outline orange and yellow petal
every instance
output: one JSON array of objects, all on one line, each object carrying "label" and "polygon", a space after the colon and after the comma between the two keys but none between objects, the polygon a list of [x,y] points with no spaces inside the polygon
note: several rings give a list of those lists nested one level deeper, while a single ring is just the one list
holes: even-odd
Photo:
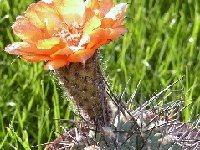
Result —
[{"label": "orange and yellow petal", "polygon": [[100,0],[99,3],[100,7],[99,11],[100,9],[100,16],[102,19],[105,15],[105,13],[106,15],[113,6],[113,0]]},{"label": "orange and yellow petal", "polygon": [[73,54],[73,51],[67,48],[63,48],[65,49],[60,49],[54,53],[49,56],[54,59],[55,59],[59,57],[65,57],[71,54]]},{"label": "orange and yellow petal", "polygon": [[85,6],[83,0],[54,0],[55,7],[59,13],[62,17],[65,22],[65,23],[69,24],[74,22],[81,23],[83,20],[83,18],[85,10]]},{"label": "orange and yellow petal", "polygon": [[48,39],[39,40],[36,45],[38,49],[52,49],[52,48],[60,43],[60,38],[56,37],[52,37]]},{"label": "orange and yellow petal", "polygon": [[75,52],[68,57],[68,61],[71,62],[81,62],[85,64],[86,60],[93,56],[96,50],[94,49],[82,49],[84,50],[79,50]]},{"label": "orange and yellow petal", "polygon": [[37,27],[41,29],[44,29],[44,31],[50,34],[52,34],[53,30],[60,27],[61,21],[62,21],[59,16],[59,15],[54,7],[54,4],[52,3],[46,3],[43,1],[39,1],[38,3],[34,3],[30,5],[25,13],[25,17],[27,17],[30,21],[33,24]]},{"label": "orange and yellow petal", "polygon": [[95,16],[95,14],[94,10],[93,10],[90,8],[86,8],[85,11],[83,19],[84,21],[83,22],[85,23],[93,17]]},{"label": "orange and yellow petal", "polygon": [[84,18],[84,22],[85,22],[89,21],[92,17],[97,16],[95,17],[99,17],[99,5],[98,0],[86,0],[85,3],[85,9]]},{"label": "orange and yellow petal", "polygon": [[23,59],[30,62],[40,62],[50,60],[52,60],[52,58],[48,56],[42,55],[23,55],[22,58]]},{"label": "orange and yellow petal", "polygon": [[113,0],[86,0],[85,2],[86,8],[95,12],[97,13],[95,13],[99,18],[103,18],[108,11],[113,7]]},{"label": "orange and yellow petal", "polygon": [[91,18],[85,25],[83,29],[83,35],[91,35],[89,34],[93,33],[94,30],[98,28],[101,24],[101,19],[95,16]]},{"label": "orange and yellow petal", "polygon": [[16,42],[12,44],[9,44],[5,49],[5,51],[9,53],[9,54],[22,55],[26,55],[30,53],[31,52],[28,52],[31,48],[30,44],[26,42]]},{"label": "orange and yellow petal", "polygon": [[97,47],[94,45],[100,45],[98,44],[103,42],[101,41],[107,41],[107,40],[109,37],[110,33],[110,29],[109,28],[105,29],[103,28],[99,28],[95,30],[94,30],[92,34],[90,36],[90,40],[86,47],[88,49],[95,47]]},{"label": "orange and yellow petal", "polygon": [[118,4],[109,11],[105,16],[105,18],[113,18],[111,19],[115,20],[119,19],[124,18],[127,6],[127,4],[125,3],[121,3],[119,4]]},{"label": "orange and yellow petal", "polygon": [[63,59],[54,59],[56,60],[49,61],[44,67],[45,70],[55,70],[65,66],[69,64],[69,62],[67,60]]},{"label": "orange and yellow petal", "polygon": [[121,26],[124,21],[124,18],[119,19],[115,20],[114,20],[111,18],[103,18],[101,22],[101,26],[99,27],[104,28],[116,28],[120,26]]},{"label": "orange and yellow petal", "polygon": [[89,9],[93,10],[99,9],[99,4],[98,0],[86,0],[84,5],[85,5],[86,8],[91,8]]},{"label": "orange and yellow petal", "polygon": [[63,45],[57,45],[51,49],[39,49],[33,44],[32,44],[25,42],[16,42],[14,43],[9,45],[5,48],[6,49],[4,50],[10,54],[21,55],[46,55],[48,56],[54,53],[60,49],[61,48],[63,48]]},{"label": "orange and yellow petal", "polygon": [[111,30],[110,36],[109,34],[109,39],[112,39],[113,40],[118,38],[122,35],[126,33],[128,30],[123,26],[113,29],[109,29]]},{"label": "orange and yellow petal", "polygon": [[31,23],[30,22],[26,17],[20,16],[18,17],[17,18],[15,22],[12,26],[14,34],[16,35],[23,40],[31,42],[34,42],[45,37],[44,36],[43,32],[34,25]]}]

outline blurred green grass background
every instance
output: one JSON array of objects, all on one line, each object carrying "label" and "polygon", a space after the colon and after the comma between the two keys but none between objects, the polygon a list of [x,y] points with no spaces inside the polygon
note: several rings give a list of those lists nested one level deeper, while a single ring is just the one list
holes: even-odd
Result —
[{"label": "blurred green grass background", "polygon": [[[116,94],[121,94],[128,80],[131,79],[127,89],[127,98],[134,91],[140,79],[142,82],[142,91],[147,100],[155,93],[181,77],[185,76],[181,83],[178,83],[176,86],[183,89],[185,93],[190,90],[185,97],[185,106],[191,102],[193,107],[189,107],[183,112],[182,120],[186,121],[191,117],[195,118],[200,112],[200,0],[132,0],[128,2],[128,6],[126,24],[129,32],[118,40],[101,48],[103,67],[111,83],[111,87]],[[9,55],[3,51],[7,44],[20,40],[12,34],[11,26],[17,16],[22,13],[33,0],[0,0],[0,149],[30,149],[31,146],[48,142],[52,140],[57,136],[51,131],[60,132],[59,121],[52,118],[60,118],[67,119],[73,117],[70,111],[72,109],[67,100],[62,96],[63,94],[52,74],[47,71],[43,71],[43,63],[28,63],[21,60],[15,56]],[[41,146],[34,149],[44,149]]]}]

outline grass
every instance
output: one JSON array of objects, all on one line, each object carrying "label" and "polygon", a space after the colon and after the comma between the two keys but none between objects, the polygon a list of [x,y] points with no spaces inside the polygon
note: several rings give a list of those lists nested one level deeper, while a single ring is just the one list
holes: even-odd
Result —
[{"label": "grass", "polygon": [[[118,94],[122,92],[128,80],[131,79],[127,89],[127,99],[135,89],[138,82],[142,80],[142,93],[147,100],[156,92],[160,90],[184,75],[184,79],[175,86],[179,89],[183,88],[185,95],[185,105],[193,103],[192,107],[188,107],[183,114],[182,119],[186,121],[191,118],[195,118],[200,112],[200,39],[200,4],[199,0],[176,0],[178,1],[170,0],[130,0],[128,6],[126,24],[129,32],[118,40],[108,45],[102,47],[102,56],[103,68],[106,68],[105,73],[110,80],[112,89]],[[57,82],[52,75],[47,71],[43,71],[43,63],[28,63],[6,53],[3,50],[6,45],[15,41],[20,41],[13,34],[10,27],[17,16],[22,13],[33,0],[0,0],[0,96],[0,149],[29,149],[34,145],[45,143],[55,138],[59,134],[55,134],[51,131],[60,132],[60,122],[52,118],[62,118],[67,119],[73,117],[71,111],[71,107],[62,95],[62,91],[57,87]],[[34,149],[43,149],[43,147],[38,147]]]}]

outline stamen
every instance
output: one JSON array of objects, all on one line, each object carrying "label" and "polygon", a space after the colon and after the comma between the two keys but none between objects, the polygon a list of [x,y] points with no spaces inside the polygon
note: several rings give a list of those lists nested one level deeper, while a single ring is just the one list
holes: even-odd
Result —
[{"label": "stamen", "polygon": [[62,24],[60,29],[57,29],[58,32],[52,36],[54,36],[59,37],[63,39],[69,47],[71,49],[74,51],[76,51],[80,49],[84,49],[84,47],[81,47],[83,46],[79,44],[82,37],[83,29],[83,25],[79,24],[76,22],[72,23],[74,24],[68,25],[64,23]]}]

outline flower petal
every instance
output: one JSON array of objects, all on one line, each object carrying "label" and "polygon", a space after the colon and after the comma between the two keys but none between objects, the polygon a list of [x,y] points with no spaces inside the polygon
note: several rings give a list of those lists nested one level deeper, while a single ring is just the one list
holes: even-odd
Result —
[{"label": "flower petal", "polygon": [[95,12],[90,8],[86,8],[85,10],[84,17],[84,23],[85,23],[93,17],[95,16]]},{"label": "flower petal", "polygon": [[83,19],[82,21],[84,15],[85,9],[84,3],[83,0],[54,0],[55,6],[57,10],[63,18],[64,21],[68,24],[70,24],[74,22],[78,22],[79,23],[83,21]]},{"label": "flower petal", "polygon": [[96,15],[98,16],[95,11],[99,9],[99,4],[97,0],[86,0],[85,3],[85,8],[86,6],[84,16],[84,22],[86,22]]},{"label": "flower petal", "polygon": [[99,9],[99,4],[98,0],[86,0],[85,2],[85,6],[86,8],[90,8],[92,10]]},{"label": "flower petal", "polygon": [[32,23],[39,28],[44,29],[45,29],[51,34],[52,30],[59,27],[61,23],[61,21],[59,15],[55,9],[53,4],[51,3],[46,3],[42,1],[37,2],[39,3],[34,3],[30,5],[25,13],[25,15],[30,21]]},{"label": "flower petal", "polygon": [[121,26],[121,27],[113,29],[109,29],[111,30],[110,36],[109,34],[109,39],[113,40],[116,39],[127,32],[127,29],[123,26]]},{"label": "flower petal", "polygon": [[94,30],[100,26],[101,25],[101,21],[100,18],[98,18],[95,16],[89,20],[85,25],[83,31],[83,35],[90,35],[93,31]]},{"label": "flower petal", "polygon": [[43,61],[52,60],[52,58],[44,55],[31,55],[29,56],[23,55],[22,58],[23,59],[30,62],[39,62]]},{"label": "flower petal", "polygon": [[42,49],[42,50],[37,48],[34,44],[32,44],[25,42],[15,42],[15,43],[8,45],[5,49],[5,51],[9,53],[9,54],[22,55],[44,55],[48,56],[54,53],[61,48],[65,48],[63,46],[65,45],[57,45],[53,47],[53,48],[49,50],[50,49],[45,50],[47,49]]},{"label": "flower petal", "polygon": [[99,11],[99,15],[97,15],[101,17],[99,18],[103,18],[108,11],[109,13],[109,11],[113,6],[113,0],[86,0],[85,2],[86,8],[88,8],[90,10],[97,11],[97,10]]},{"label": "flower petal", "polygon": [[116,28],[120,26],[121,26],[124,21],[124,18],[119,19],[115,20],[114,20],[111,18],[104,18],[102,19],[101,28]]},{"label": "flower petal", "polygon": [[18,17],[17,17],[16,21],[12,26],[14,34],[16,35],[23,40],[28,41],[36,41],[43,38],[43,32],[34,25],[31,23],[30,22],[26,17],[20,16]]},{"label": "flower petal", "polygon": [[11,44],[6,47],[5,50],[5,51],[9,53],[9,54],[22,55],[22,59],[24,59],[28,61],[34,62],[38,62],[47,60],[51,60],[52,58],[47,55],[43,54],[38,54],[36,50],[35,49],[31,49],[32,47],[31,45],[26,42],[17,42],[12,44]]},{"label": "flower petal", "polygon": [[52,38],[41,40],[38,41],[36,46],[37,46],[38,49],[50,49],[54,47],[54,46],[59,44],[60,42],[60,38],[56,37],[52,37]]},{"label": "flower petal", "polygon": [[73,53],[73,51],[69,49],[63,48],[65,49],[61,49],[57,51],[51,55],[50,56],[51,58],[55,58],[53,59],[60,57],[58,56],[62,57],[67,56]]},{"label": "flower petal", "polygon": [[95,47],[93,46],[97,47],[94,45],[98,45],[100,48],[99,43],[100,43],[104,44],[101,42],[104,41],[104,42],[107,41],[108,37],[109,38],[110,33],[110,29],[106,28],[108,29],[99,28],[95,30],[94,30],[92,34],[90,36],[90,41],[87,45],[86,48],[89,49]]},{"label": "flower petal", "polygon": [[91,57],[95,53],[95,49],[83,49],[85,50],[80,50],[73,53],[75,54],[71,54],[68,58],[68,61],[71,62],[80,62],[85,63],[85,61]]},{"label": "flower petal", "polygon": [[127,6],[127,4],[125,3],[121,3],[119,4],[118,4],[109,11],[105,16],[105,18],[112,18],[114,20],[124,18]]},{"label": "flower petal", "polygon": [[108,13],[111,8],[113,7],[113,0],[101,0],[99,1],[100,5],[100,14],[102,19],[104,17],[106,13]]},{"label": "flower petal", "polygon": [[68,63],[69,62],[63,59],[56,59],[58,60],[53,60],[48,62],[44,67],[45,70],[55,70],[65,66],[66,65],[70,64]]},{"label": "flower petal", "polygon": [[27,53],[27,49],[28,51],[30,47],[31,48],[29,44],[26,42],[16,42],[12,44],[9,44],[5,49],[5,51],[9,53],[9,54],[22,55],[26,55]]}]

